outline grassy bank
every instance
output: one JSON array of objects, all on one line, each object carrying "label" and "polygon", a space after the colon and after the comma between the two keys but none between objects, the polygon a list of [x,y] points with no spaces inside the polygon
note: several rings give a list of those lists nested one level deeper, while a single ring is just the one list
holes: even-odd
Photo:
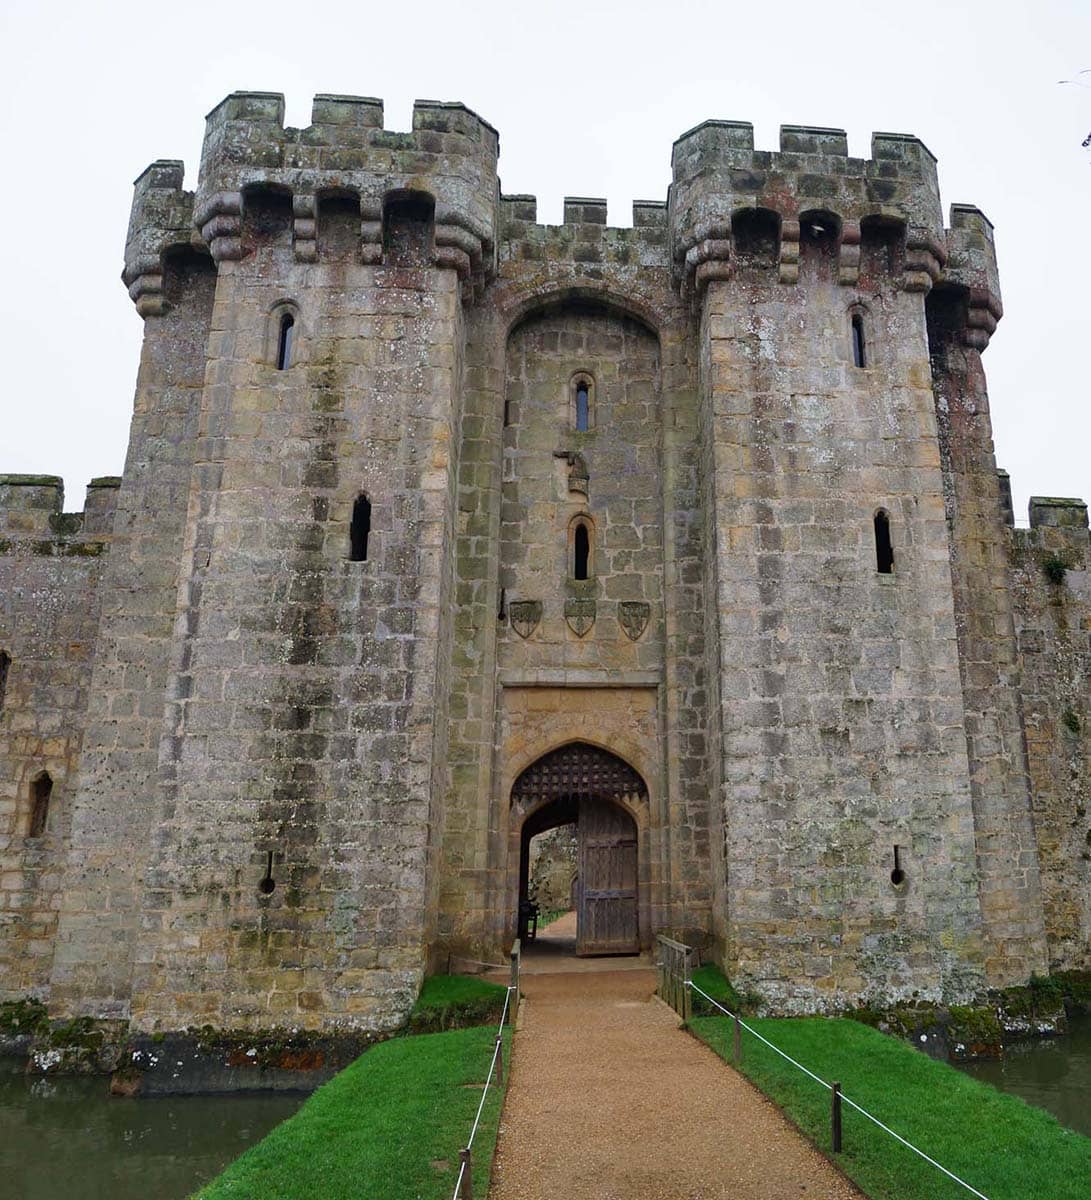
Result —
[{"label": "grassy bank", "polygon": [[[495,1029],[487,1026],[391,1040],[372,1049],[314,1093],[296,1115],[280,1125],[195,1195],[199,1200],[358,1200],[363,1196],[395,1200],[442,1200],[452,1195],[459,1166],[458,1154],[468,1138],[494,1047]],[[503,1089],[491,1087],[474,1147],[474,1194],[486,1195]],[[505,1062],[510,1044],[510,1033],[505,1031]]]},{"label": "grassy bank", "polygon": [[426,978],[409,1019],[407,1028],[410,1033],[429,1033],[478,1025],[498,1024],[508,992],[506,987],[473,976],[451,975],[438,975]]},{"label": "grassy bank", "polygon": [[[840,1081],[845,1094],[992,1200],[1086,1200],[1091,1193],[1091,1140],[1065,1129],[1047,1113],[980,1083],[894,1039],[853,1020],[816,1018],[788,1019],[747,1019],[747,1023],[823,1079]],[[873,1200],[963,1200],[972,1195],[845,1105],[843,1153],[830,1156]],[[785,1112],[821,1150],[830,1152],[830,1094],[744,1031],[742,1071]],[[727,1018],[696,1016],[690,1023],[691,1031],[728,1061],[732,1062],[732,1028]]]}]

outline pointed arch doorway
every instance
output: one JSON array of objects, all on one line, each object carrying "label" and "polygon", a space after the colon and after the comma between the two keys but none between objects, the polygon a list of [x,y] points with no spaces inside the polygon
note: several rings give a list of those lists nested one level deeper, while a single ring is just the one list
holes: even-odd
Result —
[{"label": "pointed arch doorway", "polygon": [[572,742],[542,755],[516,778],[511,794],[513,826],[519,828],[519,903],[527,899],[530,847],[532,837],[562,825],[576,824],[578,843],[578,865],[574,896],[577,918],[576,954],[581,956],[635,954],[641,950],[639,878],[639,817],[646,808],[648,793],[643,778],[626,762],[608,751],[583,742]]}]

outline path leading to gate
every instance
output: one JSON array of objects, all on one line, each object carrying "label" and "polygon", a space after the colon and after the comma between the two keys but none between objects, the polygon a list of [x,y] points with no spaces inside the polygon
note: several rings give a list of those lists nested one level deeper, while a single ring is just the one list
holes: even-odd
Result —
[{"label": "path leading to gate", "polygon": [[771,1103],[707,1048],[679,1029],[676,1014],[653,997],[655,978],[653,970],[603,970],[607,960],[591,960],[598,970],[523,974],[524,997],[511,1060],[511,1078],[502,1117],[489,1200],[757,1200],[860,1200],[861,1194],[815,1151]]}]

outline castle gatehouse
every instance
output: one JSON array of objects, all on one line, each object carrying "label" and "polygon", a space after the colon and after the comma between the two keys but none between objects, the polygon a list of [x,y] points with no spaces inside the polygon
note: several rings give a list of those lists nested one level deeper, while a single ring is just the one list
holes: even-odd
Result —
[{"label": "castle gatehouse", "polygon": [[566,198],[562,225],[539,224],[534,197],[501,192],[496,130],[461,104],[417,102],[411,132],[386,131],[379,100],[318,95],[308,129],[285,128],[279,94],[233,93],[210,113],[195,193],[184,189],[181,162],[156,161],[137,179],[123,275],[145,330],[124,476],[93,481],[82,513],[66,513],[56,477],[0,476],[0,989],[47,1000],[53,1013],[125,1019],[144,1032],[211,1024],[231,1028],[392,1029],[405,1017],[424,973],[455,956],[495,962],[517,929],[532,836],[567,823],[578,827],[580,953],[634,953],[665,931],[695,944],[779,1011],[830,1011],[861,1000],[964,999],[1054,968],[1091,966],[1087,790],[1091,607],[1087,510],[1080,500],[1034,499],[1028,529],[1015,529],[1006,477],[994,460],[982,355],[1002,313],[991,224],[977,208],[955,204],[944,221],[933,156],[914,136],[874,134],[869,159],[850,158],[843,130],[784,126],[778,151],[755,150],[751,125],[708,120],[677,139],[668,197],[633,203],[631,226],[608,226],[604,199]]}]

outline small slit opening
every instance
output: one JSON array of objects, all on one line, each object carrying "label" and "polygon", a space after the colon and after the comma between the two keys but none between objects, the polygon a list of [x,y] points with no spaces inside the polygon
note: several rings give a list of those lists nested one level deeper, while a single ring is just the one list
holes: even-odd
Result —
[{"label": "small slit opening", "polygon": [[577,580],[585,580],[589,578],[590,547],[589,529],[585,523],[579,523],[574,532],[573,563],[573,577]]},{"label": "small slit opening", "polygon": [[291,313],[284,313],[280,319],[276,365],[278,370],[285,370],[291,365],[294,336],[295,319]]},{"label": "small slit opening", "polygon": [[356,562],[367,561],[371,522],[371,503],[366,495],[361,494],[354,503],[350,531],[350,560]]}]

